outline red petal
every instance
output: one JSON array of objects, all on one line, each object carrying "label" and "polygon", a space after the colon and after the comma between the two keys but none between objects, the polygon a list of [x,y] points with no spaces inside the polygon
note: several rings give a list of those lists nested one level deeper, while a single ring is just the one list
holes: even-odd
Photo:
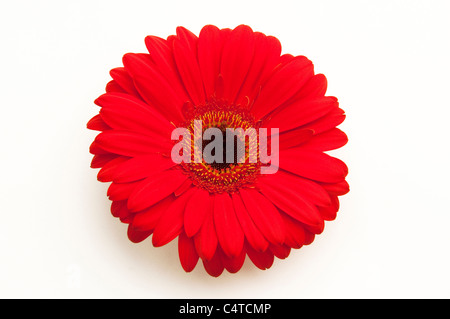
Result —
[{"label": "red petal", "polygon": [[300,196],[294,189],[286,188],[281,185],[273,185],[260,183],[259,186],[263,194],[276,206],[284,212],[294,218],[309,225],[319,225],[323,222],[316,206],[312,204]]},{"label": "red petal", "polygon": [[335,219],[340,206],[338,197],[333,195],[330,195],[330,196],[332,203],[330,206],[326,207],[320,207],[318,208],[321,215],[324,220],[330,221]]},{"label": "red petal", "polygon": [[250,259],[254,264],[257,267],[262,270],[264,270],[268,269],[273,265],[274,259],[274,255],[269,249],[264,252],[259,252],[253,249],[250,245],[246,245],[246,250],[248,255]]},{"label": "red petal", "polygon": [[311,139],[313,137],[314,131],[309,129],[295,129],[297,130],[292,130],[287,132],[283,132],[283,133],[279,135],[279,148],[281,149],[285,149],[293,147],[298,146],[305,143]]},{"label": "red petal", "polygon": [[239,191],[245,206],[250,216],[265,238],[270,242],[277,244],[282,244],[284,240],[284,224],[278,211],[268,199],[256,190],[252,189],[242,189]]},{"label": "red petal", "polygon": [[198,262],[199,257],[196,251],[194,241],[193,239],[188,237],[184,232],[181,232],[178,238],[178,250],[180,262],[183,268],[186,272],[190,272],[194,269]]},{"label": "red petal", "polygon": [[282,216],[286,226],[286,236],[285,245],[295,249],[298,249],[305,245],[306,239],[306,232],[303,224],[283,213]]},{"label": "red petal", "polygon": [[229,257],[236,257],[241,253],[244,241],[244,235],[235,214],[233,203],[228,193],[223,193],[214,195],[214,222],[217,235],[220,244],[225,254]]},{"label": "red petal", "polygon": [[320,183],[321,186],[328,192],[333,195],[339,196],[347,194],[349,191],[350,190],[348,182],[344,180],[343,182],[331,184],[325,183]]},{"label": "red petal", "polygon": [[141,185],[141,182],[123,183],[114,183],[113,181],[109,187],[107,193],[107,197],[108,195],[109,199],[115,201],[128,199],[133,191]]},{"label": "red petal", "polygon": [[277,69],[280,68],[285,65],[291,62],[295,57],[291,54],[282,54],[280,58],[280,63]]},{"label": "red petal", "polygon": [[168,169],[176,165],[170,158],[164,157],[158,154],[150,154],[152,155],[147,155],[133,158],[121,164],[116,170],[114,177],[114,181],[118,183],[123,183],[135,181],[143,179],[152,176]]},{"label": "red petal", "polygon": [[338,108],[338,103],[336,97],[323,97],[323,98],[311,100],[300,100],[280,109],[276,114],[271,115],[264,125],[266,127],[272,127],[279,128],[280,132],[281,132],[296,128],[323,117],[333,109]]},{"label": "red petal", "polygon": [[112,128],[106,124],[99,114],[96,114],[87,124],[87,128],[91,130],[102,131],[109,130]]},{"label": "red petal", "polygon": [[300,91],[296,94],[294,98],[295,100],[300,99],[312,99],[324,96],[326,92],[327,88],[327,81],[326,77],[322,74],[316,74],[307,81]]},{"label": "red petal", "polygon": [[122,200],[120,201],[113,201],[111,205],[111,212],[114,217],[121,218],[127,217],[131,213],[128,211],[127,204],[127,200]]},{"label": "red petal", "polygon": [[96,100],[96,104],[102,106],[100,113],[104,121],[112,128],[120,130],[127,130],[137,132],[151,136],[157,135],[169,140],[174,126],[155,110],[148,105],[131,96],[117,93],[108,93],[101,96]]},{"label": "red petal", "polygon": [[263,82],[276,66],[279,63],[281,51],[281,45],[278,39],[270,36],[269,37],[259,32],[254,32],[255,44],[255,51],[251,66],[249,69],[247,76],[241,88],[236,100],[240,101],[247,97],[252,101],[253,101]]},{"label": "red petal", "polygon": [[187,43],[183,43],[182,40],[175,39],[173,45],[174,55],[178,70],[180,74],[183,83],[192,100],[195,105],[202,105],[205,101],[205,93],[203,85],[201,72],[199,66],[196,55],[196,48],[190,48]]},{"label": "red petal", "polygon": [[194,237],[196,249],[200,257],[204,260],[208,260],[212,259],[217,248],[217,244],[218,242],[216,232],[214,227],[213,218],[213,212],[211,211],[206,217],[201,229]]},{"label": "red petal", "polygon": [[143,210],[155,204],[173,193],[188,177],[181,172],[182,171],[174,169],[176,170],[170,170],[164,171],[146,179],[142,182],[142,186],[138,188],[130,195],[128,203],[128,208],[133,211],[138,211]]},{"label": "red petal", "polygon": [[127,131],[109,130],[98,134],[95,141],[102,150],[116,154],[133,157],[151,154],[166,153],[170,153],[171,146],[174,146],[169,141],[167,142],[161,141],[161,139]]},{"label": "red petal", "polygon": [[337,149],[345,145],[348,141],[347,135],[343,132],[337,128],[334,128],[330,130],[320,134],[316,135],[310,140],[306,143],[304,143],[301,147],[305,149],[311,150],[322,151],[327,151]]},{"label": "red petal", "polygon": [[91,162],[91,168],[100,168],[107,164],[110,161],[118,157],[118,155],[107,153],[109,154],[99,154],[94,156]]},{"label": "red petal", "polygon": [[232,198],[235,212],[244,233],[245,237],[248,242],[255,250],[260,251],[265,251],[269,244],[267,241],[255,225],[248,213],[241,198],[237,193],[233,193]]},{"label": "red petal", "polygon": [[338,108],[337,109],[333,109],[325,116],[304,126],[304,128],[312,129],[315,133],[315,134],[319,134],[323,132],[325,132],[339,125],[344,121],[346,117],[345,113],[342,109]]},{"label": "red petal", "polygon": [[224,98],[230,102],[234,102],[250,68],[253,59],[254,51],[254,34],[251,28],[245,25],[241,25],[233,29],[228,40],[224,45],[220,71],[223,78],[224,90]]},{"label": "red petal", "polygon": [[174,191],[174,195],[178,197],[179,196],[190,189],[192,186],[192,181],[190,179],[187,179]]},{"label": "red petal", "polygon": [[285,245],[275,245],[271,244],[269,247],[270,250],[275,256],[276,257],[280,259],[285,259],[289,256],[291,248]]},{"label": "red petal", "polygon": [[125,92],[134,96],[139,97],[139,94],[136,89],[134,85],[134,83],[131,77],[126,70],[122,67],[118,67],[111,70],[110,73],[111,76],[114,80]]},{"label": "red petal", "polygon": [[212,212],[212,204],[210,196],[208,192],[200,188],[196,188],[194,193],[190,200],[186,206],[184,218],[184,228],[187,236],[190,237],[194,236],[200,229],[204,222],[206,216]]},{"label": "red petal", "polygon": [[343,181],[348,173],[348,169],[344,162],[338,159],[323,153],[304,150],[300,148],[291,148],[280,152],[280,168],[284,169],[297,175],[318,181],[328,183],[337,183]]},{"label": "red petal", "polygon": [[198,38],[196,35],[187,29],[179,25],[176,29],[177,38],[174,38],[173,41],[176,41],[176,39],[180,39],[192,52],[195,56],[197,56],[197,52]]},{"label": "red petal", "polygon": [[227,271],[231,273],[235,273],[239,271],[242,267],[244,263],[246,254],[245,250],[241,250],[241,252],[238,256],[230,258],[224,254],[221,254],[221,259],[224,266]]},{"label": "red petal", "polygon": [[154,230],[160,218],[168,209],[174,201],[176,197],[169,196],[147,209],[134,214],[132,222],[133,225],[136,229],[144,231],[149,230]]},{"label": "red petal", "polygon": [[172,52],[172,44],[166,40],[156,36],[147,36],[145,39],[145,43],[148,50],[150,54],[150,58],[158,68],[161,74],[176,74],[176,68],[175,63]]},{"label": "red petal", "polygon": [[215,83],[220,71],[220,61],[222,53],[223,43],[223,37],[220,31],[216,26],[208,25],[203,27],[200,33],[198,43],[198,60],[202,76],[206,94],[206,97],[209,98],[215,94]]},{"label": "red petal", "polygon": [[152,239],[152,242],[155,247],[159,247],[164,245],[168,243],[177,237],[181,233],[183,226],[183,218],[185,207],[187,202],[190,198],[193,192],[188,192],[177,198],[170,206],[166,212],[161,216],[155,228]]},{"label": "red petal", "polygon": [[114,80],[112,80],[108,82],[105,88],[105,91],[109,93],[115,92],[120,93],[128,93]]},{"label": "red petal", "polygon": [[313,65],[305,56],[298,56],[293,59],[274,73],[263,87],[261,92],[252,109],[255,117],[259,119],[281,105],[293,96],[313,75]]},{"label": "red petal", "polygon": [[315,234],[305,229],[305,244],[303,245],[308,245],[312,243],[313,242],[315,238]]},{"label": "red petal", "polygon": [[130,224],[128,227],[127,235],[128,235],[129,240],[133,242],[133,243],[137,243],[141,242],[147,238],[152,234],[152,231],[140,231],[136,229]]},{"label": "red petal", "polygon": [[106,164],[104,165],[102,169],[98,172],[97,177],[100,182],[109,182],[113,181],[115,175],[118,171],[119,166],[123,163],[130,159],[127,157],[120,156],[110,161]]},{"label": "red petal", "polygon": [[204,267],[208,274],[214,277],[218,277],[219,276],[223,273],[224,269],[224,265],[222,261],[222,257],[223,253],[218,248],[216,252],[214,255],[211,259],[208,260],[202,259]]},{"label": "red petal", "polygon": [[95,141],[91,143],[89,150],[90,153],[96,155],[111,155],[110,152],[107,151],[100,147],[98,143],[94,140]]},{"label": "red petal", "polygon": [[330,199],[328,193],[317,183],[303,178],[285,171],[278,171],[277,173],[268,175],[261,176],[257,185],[261,188],[268,188],[275,189],[282,193],[286,190],[292,190],[292,193],[298,194],[298,196],[303,198],[303,201],[307,201],[320,206],[326,206],[330,205]]},{"label": "red petal", "polygon": [[146,102],[153,106],[170,121],[183,122],[184,118],[181,112],[181,107],[188,99],[183,90],[177,89],[179,81],[174,75],[168,74],[161,74],[155,64],[151,62],[150,57],[146,58],[142,55],[128,53],[123,58],[124,65],[131,75],[140,94]]}]

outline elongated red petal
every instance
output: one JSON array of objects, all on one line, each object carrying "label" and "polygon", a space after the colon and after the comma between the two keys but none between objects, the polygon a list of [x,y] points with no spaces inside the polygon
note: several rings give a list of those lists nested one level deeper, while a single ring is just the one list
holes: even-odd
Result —
[{"label": "elongated red petal", "polygon": [[240,90],[236,101],[240,101],[247,97],[252,101],[255,99],[256,95],[263,83],[279,62],[281,51],[281,45],[278,39],[263,34],[258,32],[254,32],[255,50],[251,66],[244,82]]},{"label": "elongated red petal", "polygon": [[193,187],[192,180],[188,179],[187,179],[174,191],[174,195],[178,197],[179,196],[187,191],[191,188]]},{"label": "elongated red petal", "polygon": [[184,232],[181,232],[178,238],[178,250],[180,262],[183,268],[186,272],[190,272],[194,269],[198,262],[199,257],[196,251],[194,241],[193,239],[188,237]]},{"label": "elongated red petal", "polygon": [[181,107],[188,99],[184,92],[175,85],[179,81],[174,74],[171,78],[168,74],[161,74],[155,64],[151,61],[149,56],[128,53],[124,56],[123,61],[125,67],[130,73],[140,94],[145,101],[154,107],[170,121],[182,122],[184,118],[181,112]]},{"label": "elongated red petal", "polygon": [[198,43],[198,60],[204,85],[206,96],[208,99],[215,94],[215,84],[220,71],[220,62],[224,40],[220,30],[216,26],[208,25],[203,27],[200,33]]},{"label": "elongated red petal", "polygon": [[309,245],[310,244],[314,241],[315,237],[315,234],[313,232],[309,231],[306,228],[305,230],[305,245]]},{"label": "elongated red petal", "polygon": [[237,193],[233,193],[232,196],[233,204],[235,212],[245,236],[245,237],[248,242],[255,250],[260,251],[265,251],[269,244],[257,227],[249,215],[241,198]]},{"label": "elongated red petal", "polygon": [[118,157],[118,155],[109,153],[107,154],[102,154],[94,155],[94,156],[91,162],[91,168],[100,168],[102,167],[112,160]]},{"label": "elongated red petal", "polygon": [[303,149],[321,151],[327,151],[337,149],[343,146],[348,142],[348,138],[346,134],[337,128],[333,128],[333,129],[317,135],[307,142],[301,145]]},{"label": "elongated red petal", "polygon": [[269,249],[263,252],[259,252],[253,249],[250,245],[246,245],[246,248],[247,254],[252,262],[253,262],[255,266],[262,270],[264,270],[268,269],[273,265],[274,259],[274,255]]},{"label": "elongated red petal", "polygon": [[253,59],[254,51],[254,35],[252,30],[249,26],[241,25],[233,29],[228,40],[224,45],[220,71],[223,78],[224,90],[224,98],[230,102],[234,102],[240,89],[243,84]]},{"label": "elongated red petal", "polygon": [[202,105],[205,101],[205,94],[202,77],[197,58],[197,43],[190,43],[187,37],[183,39],[176,38],[173,43],[173,50],[177,68],[185,88],[191,98],[192,102],[196,105]]},{"label": "elongated red petal", "polygon": [[306,179],[285,171],[281,170],[274,174],[269,174],[261,177],[257,184],[261,188],[267,188],[276,189],[280,192],[284,192],[286,190],[291,190],[305,201],[305,200],[319,206],[326,206],[330,205],[330,199],[328,194],[319,183]]},{"label": "elongated red petal", "polygon": [[270,242],[276,244],[282,244],[284,240],[284,224],[278,211],[268,199],[256,190],[252,189],[241,189],[239,192],[243,200],[245,206],[252,219],[265,238]]},{"label": "elongated red petal", "polygon": [[111,76],[118,85],[127,93],[134,96],[139,97],[139,94],[135,88],[133,80],[124,67],[119,67],[111,70],[110,73]]},{"label": "elongated red petal", "polygon": [[297,100],[302,99],[304,100],[309,99],[313,99],[321,97],[325,95],[327,88],[327,81],[326,77],[322,74],[316,74],[308,80],[302,88],[298,92],[293,98],[293,100]]},{"label": "elongated red petal", "polygon": [[285,214],[282,214],[282,217],[285,223],[286,227],[286,236],[285,245],[292,248],[297,249],[301,248],[302,246],[306,244],[306,231],[304,225],[298,221],[292,218]]},{"label": "elongated red petal", "polygon": [[289,105],[270,117],[264,126],[279,128],[280,132],[282,132],[299,127],[318,119],[324,116],[332,110],[338,108],[338,103],[336,98],[332,97],[323,97],[323,98],[312,100],[300,100]]},{"label": "elongated red petal", "polygon": [[318,208],[321,215],[324,220],[330,221],[335,219],[340,206],[339,200],[337,196],[335,195],[330,195],[330,196],[332,203],[330,206],[326,207],[320,207]]},{"label": "elongated red petal", "polygon": [[87,128],[91,130],[102,131],[108,130],[112,128],[111,127],[107,125],[100,115],[98,114],[97,113],[87,124]]},{"label": "elongated red petal", "polygon": [[166,153],[170,154],[170,150],[172,145],[169,141],[165,142],[160,139],[128,131],[114,130],[109,130],[101,133],[96,137],[95,142],[104,150],[116,154],[133,157],[151,154],[157,154]]},{"label": "elongated red petal", "polygon": [[296,93],[300,90],[303,85],[313,76],[313,66],[310,60],[303,56],[299,56],[294,58],[284,66],[279,69],[274,73],[263,87],[261,92],[252,109],[255,116],[259,119],[272,111],[292,97]]},{"label": "elongated red petal", "polygon": [[136,181],[138,182],[122,183],[118,183],[112,182],[108,189],[107,194],[110,200],[111,200],[115,201],[128,199],[133,191],[137,188],[141,186],[142,181]]},{"label": "elongated red petal", "polygon": [[104,182],[109,182],[113,181],[115,175],[119,170],[120,165],[130,159],[127,157],[120,156],[110,161],[102,167],[102,169],[98,172],[97,177],[99,181]]},{"label": "elongated red petal", "polygon": [[89,148],[89,152],[92,154],[97,155],[108,155],[112,154],[108,151],[102,148],[96,140],[93,141],[95,142],[92,142]]},{"label": "elongated red petal", "polygon": [[142,211],[135,213],[132,221],[133,227],[139,230],[143,231],[150,230],[154,230],[160,218],[169,208],[175,200],[175,196],[169,196],[154,205]]},{"label": "elongated red petal", "polygon": [[118,183],[123,183],[135,181],[143,179],[152,176],[170,168],[176,165],[170,158],[162,156],[158,154],[149,154],[151,155],[146,155],[132,158],[124,162],[117,168],[113,177],[113,180]]},{"label": "elongated red petal", "polygon": [[114,217],[119,218],[127,217],[130,213],[128,210],[127,205],[127,200],[121,200],[119,201],[113,201],[111,204],[111,213]]},{"label": "elongated red petal", "polygon": [[285,132],[282,133],[279,137],[279,148],[281,149],[285,149],[298,146],[303,144],[307,142],[313,137],[314,133],[314,131],[309,129],[295,129],[297,130],[292,130]]},{"label": "elongated red petal", "polygon": [[142,102],[131,96],[118,93],[108,93],[99,97],[96,101],[97,104],[102,106],[100,113],[104,121],[112,128],[120,130],[127,130],[141,133],[145,135],[152,136],[157,135],[169,140],[174,126],[158,112]]},{"label": "elongated red petal", "polygon": [[193,51],[192,52],[195,57],[196,56],[198,51],[197,48],[199,38],[193,33],[184,27],[180,26],[179,25],[176,29],[176,33],[177,37],[172,41],[175,42],[177,38],[178,39],[182,41],[186,46],[188,48]]},{"label": "elongated red petal", "polygon": [[234,209],[232,201],[228,193],[223,193],[214,195],[214,222],[219,242],[225,254],[229,257],[236,257],[241,253],[244,241],[244,234],[237,219]]},{"label": "elongated red petal", "polygon": [[177,237],[181,232],[183,228],[183,220],[184,210],[187,202],[190,198],[193,192],[187,192],[181,196],[176,198],[174,202],[170,205],[167,211],[163,213],[158,222],[153,233],[152,242],[155,247],[159,247],[164,245],[168,243]]},{"label": "elongated red petal", "polygon": [[235,273],[239,271],[242,267],[244,263],[246,255],[246,251],[242,249],[240,254],[238,256],[234,257],[229,257],[222,253],[221,260],[226,270],[231,273]]},{"label": "elongated red petal", "polygon": [[190,237],[194,236],[200,229],[203,224],[206,217],[208,213],[211,214],[212,210],[211,200],[210,196],[208,192],[200,188],[196,188],[195,192],[188,203],[187,202],[184,218],[184,228],[187,236]]},{"label": "elongated red petal", "polygon": [[335,183],[342,182],[348,173],[348,168],[342,161],[321,152],[303,150],[300,148],[291,148],[280,152],[280,168],[288,171],[300,176],[314,180],[327,183]]},{"label": "elongated red petal", "polygon": [[219,276],[223,273],[224,269],[224,265],[222,261],[222,257],[223,253],[220,249],[217,249],[216,252],[213,257],[207,260],[203,259],[202,259],[204,267],[208,274],[214,277],[218,277]]},{"label": "elongated red petal", "polygon": [[269,249],[274,255],[276,257],[280,259],[285,259],[289,256],[291,249],[291,248],[285,245],[275,245],[271,244],[269,247]]},{"label": "elongated red petal", "polygon": [[180,170],[174,169],[176,170],[167,170],[146,179],[142,181],[142,185],[138,188],[130,195],[128,203],[128,208],[133,211],[141,211],[155,204],[173,193],[187,178]]},{"label": "elongated red petal", "polygon": [[308,123],[302,127],[313,130],[315,134],[319,134],[327,131],[339,125],[344,121],[346,117],[345,113],[342,109],[338,108],[331,109],[331,111],[321,118],[315,121]]},{"label": "elongated red petal", "polygon": [[261,183],[259,186],[262,192],[272,203],[283,211],[287,214],[298,220],[310,225],[318,225],[322,223],[322,220],[316,206],[310,203],[295,192],[295,190],[289,189],[282,190],[283,188],[274,187],[274,185],[264,184]]},{"label": "elongated red petal", "polygon": [[128,93],[114,80],[112,80],[108,82],[105,88],[105,91],[109,93],[114,93],[112,92],[119,93]]},{"label": "elongated red petal", "polygon": [[130,224],[128,227],[127,234],[130,241],[134,243],[138,243],[141,242],[147,238],[152,234],[152,231],[141,231],[136,229]]},{"label": "elongated red petal", "polygon": [[195,244],[197,252],[202,259],[203,260],[211,260],[216,252],[218,241],[216,232],[214,226],[213,217],[213,213],[211,210],[207,215],[201,228],[199,232],[194,236]]},{"label": "elongated red petal", "polygon": [[[155,67],[163,74],[172,74],[172,75],[176,73],[176,68],[174,58],[172,52],[172,45],[166,40],[156,36],[147,36],[145,39],[145,43],[148,50],[150,54],[150,58],[154,63]],[[178,83],[174,83],[175,85]]]},{"label": "elongated red petal", "polygon": [[343,181],[339,183],[334,183],[330,184],[326,183],[320,183],[321,186],[328,192],[332,195],[340,196],[348,193],[350,189],[348,182],[344,180],[345,181]]}]

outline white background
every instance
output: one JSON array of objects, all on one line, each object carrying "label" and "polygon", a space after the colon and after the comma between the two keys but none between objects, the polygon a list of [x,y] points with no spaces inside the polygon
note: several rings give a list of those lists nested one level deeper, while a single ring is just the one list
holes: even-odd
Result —
[{"label": "white background", "polygon": [[[449,143],[450,7],[448,1],[153,1],[2,1],[0,7],[0,139],[1,143],[0,208],[0,297],[7,298],[368,298],[449,298],[450,272]],[[278,37],[283,45],[283,52],[306,56],[314,62],[317,72],[325,74],[330,82],[328,94],[337,96],[348,117],[342,127],[351,141],[335,154],[348,164],[351,192],[342,198],[338,219],[326,224],[325,230],[312,245],[292,252],[288,260],[276,260],[271,270],[261,271],[247,262],[238,274],[225,273],[219,278],[208,277],[200,263],[191,274],[185,274],[178,262],[176,241],[162,248],[153,248],[149,240],[134,245],[126,238],[126,226],[111,216],[106,195],[107,184],[96,182],[97,171],[89,168],[91,157],[87,148],[97,133],[85,129],[88,120],[99,111],[92,101],[103,92],[110,69],[121,65],[121,58],[125,52],[145,52],[144,37],[149,34],[165,37],[175,32],[176,26],[182,25],[196,33],[206,24],[232,28],[242,23],[250,25],[254,30]]]}]

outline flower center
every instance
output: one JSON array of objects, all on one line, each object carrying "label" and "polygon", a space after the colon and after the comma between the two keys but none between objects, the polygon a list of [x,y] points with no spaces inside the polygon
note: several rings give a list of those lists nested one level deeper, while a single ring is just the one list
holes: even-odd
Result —
[{"label": "flower center", "polygon": [[[258,152],[258,140],[255,120],[251,114],[244,109],[218,101],[212,101],[205,105],[196,107],[186,112],[189,120],[184,124],[191,134],[191,162],[181,164],[190,176],[194,184],[212,193],[234,192],[245,186],[250,186],[256,179],[260,173],[260,162]],[[200,132],[203,142],[196,147],[195,139]],[[209,129],[214,129],[217,134],[210,136],[205,135]],[[209,160],[207,155],[212,156],[213,161]],[[253,136],[246,133],[254,132]],[[253,158],[251,154],[257,154]]]}]

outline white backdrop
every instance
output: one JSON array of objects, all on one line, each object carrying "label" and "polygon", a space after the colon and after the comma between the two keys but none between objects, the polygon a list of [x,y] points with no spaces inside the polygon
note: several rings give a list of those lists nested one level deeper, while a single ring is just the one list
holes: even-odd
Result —
[{"label": "white backdrop", "polygon": [[[450,273],[449,142],[448,124],[450,113],[449,90],[450,84],[449,1],[362,1],[94,1],[3,1],[0,7],[1,108],[0,125],[1,153],[0,197],[1,229],[0,297],[7,298],[362,298],[450,298]],[[271,270],[260,271],[247,260],[239,274],[224,273],[220,278],[209,277],[199,263],[191,274],[185,274],[178,262],[176,241],[162,248],[153,248],[150,239],[135,245],[126,238],[126,226],[111,216],[106,195],[107,185],[96,181],[97,170],[89,169],[91,157],[87,148],[97,133],[86,130],[86,122],[99,111],[92,101],[104,91],[110,69],[121,65],[121,58],[125,52],[145,52],[144,37],[149,34],[165,37],[175,32],[176,26],[182,25],[196,33],[206,24],[232,28],[242,23],[280,39],[285,54],[305,55],[313,61],[317,72],[325,74],[330,82],[328,94],[337,96],[348,117],[341,127],[349,136],[349,143],[335,154],[349,165],[350,193],[342,198],[338,219],[327,223],[324,233],[311,245],[295,251],[284,261],[276,260]]]}]

